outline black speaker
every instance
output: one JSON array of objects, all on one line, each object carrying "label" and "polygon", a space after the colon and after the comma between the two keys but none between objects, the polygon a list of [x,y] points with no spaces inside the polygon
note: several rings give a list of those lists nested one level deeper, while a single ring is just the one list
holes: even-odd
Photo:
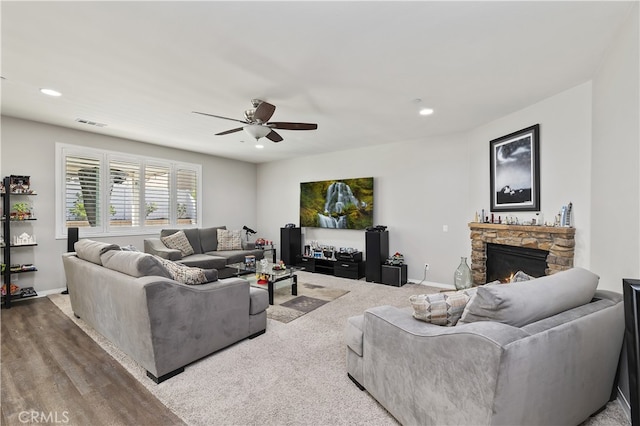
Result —
[{"label": "black speaker", "polygon": [[382,265],[389,256],[389,236],[388,231],[367,231],[365,234],[366,258],[365,275],[366,281],[371,282],[382,283],[381,271]]},{"label": "black speaker", "polygon": [[74,252],[75,250],[74,245],[78,240],[79,232],[79,228],[75,227],[72,227],[67,230],[68,234],[67,245],[67,252]]},{"label": "black speaker", "polygon": [[297,262],[297,256],[302,255],[301,232],[301,228],[290,227],[281,228],[281,242],[280,246],[281,254],[281,260],[287,265],[295,265]]}]

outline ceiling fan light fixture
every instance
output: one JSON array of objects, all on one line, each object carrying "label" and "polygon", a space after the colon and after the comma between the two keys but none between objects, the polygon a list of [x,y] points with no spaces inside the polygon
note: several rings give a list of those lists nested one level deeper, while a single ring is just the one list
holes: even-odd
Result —
[{"label": "ceiling fan light fixture", "polygon": [[254,124],[249,124],[251,125],[244,126],[243,129],[244,130],[254,138],[257,140],[260,138],[264,137],[270,133],[271,132],[271,128],[262,125]]},{"label": "ceiling fan light fixture", "polygon": [[257,144],[254,146],[258,149],[263,149],[264,147],[265,146],[261,144]]}]

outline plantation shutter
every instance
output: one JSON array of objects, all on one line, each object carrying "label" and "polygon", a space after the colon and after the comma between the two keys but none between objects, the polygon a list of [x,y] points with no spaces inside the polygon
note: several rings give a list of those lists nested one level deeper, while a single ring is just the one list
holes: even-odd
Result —
[{"label": "plantation shutter", "polygon": [[110,185],[109,208],[109,226],[126,227],[140,226],[141,222],[140,213],[140,163],[112,160],[110,163]]},{"label": "plantation shutter", "polygon": [[178,168],[176,172],[176,185],[177,191],[176,202],[177,224],[198,224],[197,209],[197,196],[198,192],[197,183],[197,174],[195,170]]},{"label": "plantation shutter", "polygon": [[65,188],[65,216],[66,227],[89,227],[96,228],[101,226],[101,212],[100,173],[100,157],[65,155],[64,160]]},{"label": "plantation shutter", "polygon": [[170,223],[170,171],[169,167],[156,165],[147,165],[145,169],[145,226],[162,225],[166,225]]}]

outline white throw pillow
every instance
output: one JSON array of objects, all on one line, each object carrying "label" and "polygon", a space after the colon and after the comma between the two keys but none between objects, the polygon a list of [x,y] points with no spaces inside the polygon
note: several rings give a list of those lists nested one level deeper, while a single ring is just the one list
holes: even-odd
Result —
[{"label": "white throw pillow", "polygon": [[197,285],[212,282],[218,280],[218,271],[214,269],[205,270],[197,267],[191,267],[165,259],[158,256],[154,256],[164,267],[172,279],[180,283],[190,285]]},{"label": "white throw pillow", "polygon": [[183,257],[189,255],[194,254],[194,250],[184,232],[181,230],[172,234],[161,238],[164,245],[171,249],[175,249],[180,251]]},{"label": "white throw pillow", "polygon": [[217,251],[242,250],[242,236],[240,230],[235,230],[217,229],[217,238],[218,242]]},{"label": "white throw pillow", "polygon": [[419,320],[442,326],[455,326],[462,314],[468,302],[477,288],[472,288],[464,290],[429,294],[414,295],[409,298],[414,310],[413,317]]}]

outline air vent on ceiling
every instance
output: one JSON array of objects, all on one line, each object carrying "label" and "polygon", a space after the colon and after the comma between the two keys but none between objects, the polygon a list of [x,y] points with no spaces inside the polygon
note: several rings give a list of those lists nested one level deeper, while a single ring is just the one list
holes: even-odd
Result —
[{"label": "air vent on ceiling", "polygon": [[98,127],[103,127],[107,126],[107,124],[101,123],[83,119],[77,118],[75,121],[80,123]]}]

